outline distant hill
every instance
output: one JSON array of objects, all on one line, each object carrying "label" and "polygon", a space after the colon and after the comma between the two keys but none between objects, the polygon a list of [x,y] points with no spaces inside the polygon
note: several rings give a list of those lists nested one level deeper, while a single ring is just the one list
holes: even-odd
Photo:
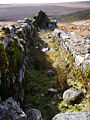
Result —
[{"label": "distant hill", "polygon": [[90,1],[86,1],[88,2],[73,2],[61,3],[45,4],[34,4],[36,5],[28,4],[7,4],[7,5],[5,4],[1,5],[0,3],[0,21],[16,21],[20,19],[24,19],[25,17],[30,18],[31,18],[35,15],[41,10],[45,12],[48,16],[52,17],[53,16],[57,16],[65,14],[75,13],[76,12],[85,10],[90,9]]},{"label": "distant hill", "polygon": [[83,20],[90,19],[90,9],[88,10],[81,11],[74,13],[61,15],[52,16],[52,19],[55,19],[60,22],[72,22],[80,20]]}]

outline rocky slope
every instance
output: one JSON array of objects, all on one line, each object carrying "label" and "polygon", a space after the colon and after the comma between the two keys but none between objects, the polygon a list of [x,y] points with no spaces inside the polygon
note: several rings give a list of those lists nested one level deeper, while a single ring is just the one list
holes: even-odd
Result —
[{"label": "rocky slope", "polygon": [[[85,46],[88,44],[89,38],[80,37],[76,37],[76,34],[63,30],[56,29],[52,31],[55,27],[56,23],[51,22],[46,15],[46,14],[40,11],[37,17],[36,15],[33,20],[28,19],[20,20],[13,25],[9,26],[0,26],[0,91],[1,101],[5,100],[5,102],[0,103],[0,120],[6,119],[7,118],[15,120],[27,120],[25,119],[32,120],[42,120],[42,117],[44,120],[59,119],[63,119],[65,118],[61,118],[63,115],[69,117],[65,119],[67,119],[71,118],[75,114],[75,120],[79,115],[78,113],[71,113],[73,114],[68,113],[68,115],[64,114],[60,114],[58,118],[57,115],[54,119],[53,116],[60,112],[70,112],[81,111],[82,116],[83,115],[87,118],[84,120],[88,120],[90,115],[90,95],[89,91],[90,87],[89,85],[90,81],[90,72],[89,65],[85,61],[89,60],[89,53],[88,49],[83,49],[82,45]],[[22,111],[16,103],[20,104],[25,113],[22,112]],[[76,59],[77,54],[84,55]],[[83,50],[83,54],[79,45],[80,43]],[[87,40],[84,44],[83,40]],[[85,59],[80,59],[85,56]],[[12,96],[13,98],[6,99]],[[82,113],[83,112],[89,112],[87,113]],[[86,59],[86,54],[88,55]],[[78,46],[78,49],[75,47]],[[19,112],[18,114],[18,110],[20,110]],[[71,50],[74,49],[75,51]],[[42,21],[44,22],[39,22]]]}]

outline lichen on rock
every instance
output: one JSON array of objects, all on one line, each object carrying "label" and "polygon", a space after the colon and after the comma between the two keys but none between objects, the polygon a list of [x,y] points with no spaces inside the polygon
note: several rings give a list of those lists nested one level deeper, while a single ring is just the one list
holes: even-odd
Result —
[{"label": "lichen on rock", "polygon": [[19,106],[14,100],[13,98],[10,98],[4,101],[5,102],[0,103],[0,120],[27,120],[27,116],[26,115]]}]

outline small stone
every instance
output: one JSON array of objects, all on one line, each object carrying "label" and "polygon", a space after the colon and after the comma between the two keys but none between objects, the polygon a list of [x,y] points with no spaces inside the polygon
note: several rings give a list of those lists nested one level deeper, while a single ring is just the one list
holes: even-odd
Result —
[{"label": "small stone", "polygon": [[26,112],[26,114],[28,118],[28,120],[43,120],[42,117],[41,112],[37,109],[27,108],[25,114]]},{"label": "small stone", "polygon": [[51,89],[48,89],[48,93],[51,94],[56,94],[57,92],[57,90],[53,88],[49,88]]},{"label": "small stone", "polygon": [[47,52],[48,50],[48,48],[42,48],[41,52],[42,51],[43,52]]},{"label": "small stone", "polygon": [[80,99],[81,95],[83,94],[82,91],[77,89],[73,87],[72,87],[70,88],[63,93],[63,100],[69,101],[73,102],[71,101],[78,102],[74,100]]},{"label": "small stone", "polygon": [[63,105],[65,106],[63,107],[68,108],[68,105],[66,104]]},{"label": "small stone", "polygon": [[75,58],[76,67],[77,66],[78,66],[82,64],[84,60],[84,57],[83,57],[79,55],[78,54]]}]

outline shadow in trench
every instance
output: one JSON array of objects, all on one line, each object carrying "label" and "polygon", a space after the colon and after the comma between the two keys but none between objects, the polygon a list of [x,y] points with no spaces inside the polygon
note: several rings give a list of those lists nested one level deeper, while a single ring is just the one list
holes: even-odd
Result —
[{"label": "shadow in trench", "polygon": [[[34,43],[34,48],[31,50],[31,54],[29,55],[29,59],[28,63],[26,76],[24,85],[25,89],[25,101],[23,106],[28,106],[32,108],[36,108],[40,110],[44,119],[44,120],[48,120],[52,119],[54,115],[56,115],[59,111],[57,106],[60,102],[62,99],[62,93],[63,89],[64,88],[61,88],[61,84],[59,80],[60,79],[59,76],[61,69],[59,72],[59,70],[57,71],[52,65],[53,61],[48,58],[47,54],[44,52],[42,52],[42,48],[44,47],[48,47],[48,44],[47,44],[38,37],[38,41],[37,45],[35,44]],[[63,75],[63,79],[65,79],[66,79],[66,75],[65,78]],[[35,47],[36,46],[38,46],[38,49]],[[64,80],[62,81],[66,82]],[[65,84],[67,83],[63,83]],[[62,86],[63,87],[63,84]]]}]

